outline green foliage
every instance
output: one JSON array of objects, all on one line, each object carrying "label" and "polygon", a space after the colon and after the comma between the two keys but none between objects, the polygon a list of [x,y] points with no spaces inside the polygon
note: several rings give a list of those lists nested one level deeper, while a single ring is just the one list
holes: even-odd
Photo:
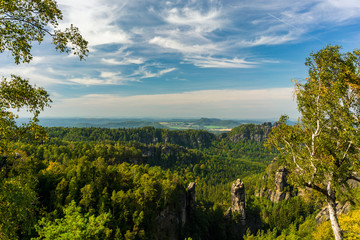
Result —
[{"label": "green foliage", "polygon": [[[12,239],[23,238],[30,235],[33,228],[33,223],[37,213],[35,205],[37,201],[36,185],[38,178],[31,167],[35,164],[27,159],[25,155],[16,151],[12,147],[14,142],[24,139],[33,142],[40,141],[46,138],[46,133],[38,124],[38,114],[52,102],[47,92],[42,88],[30,85],[29,81],[13,74],[10,79],[3,78],[0,83],[0,239]],[[18,0],[14,1],[0,1],[0,53],[7,51],[11,53],[16,64],[29,63],[32,59],[31,49],[34,41],[41,43],[44,39],[45,35],[49,34],[52,38],[56,48],[62,52],[72,52],[82,59],[88,54],[87,43],[82,37],[76,27],[72,26],[61,32],[58,28],[58,20],[62,19],[61,11],[57,7],[56,1],[50,0]],[[20,126],[15,122],[18,117],[14,112],[26,109],[32,116],[28,122]],[[24,171],[23,166],[30,162],[28,172]],[[49,31],[54,28],[54,32]]]},{"label": "green foliage", "polygon": [[203,130],[174,130],[162,129],[150,127],[123,129],[93,128],[68,128],[55,127],[46,129],[50,137],[55,137],[70,141],[92,141],[99,142],[110,141],[127,142],[134,141],[146,144],[152,144],[163,143],[174,144],[189,148],[205,148],[211,146],[212,142],[216,138],[215,135]]},{"label": "green foliage", "polygon": [[[79,32],[78,28],[71,26],[63,31],[58,29],[58,21],[62,19],[62,15],[61,11],[57,6],[56,1],[52,0],[17,0],[15,1],[1,1],[0,6],[0,52],[9,51],[13,56],[16,64],[23,62],[30,62],[32,59],[31,48],[34,41],[40,43],[43,41],[46,34],[50,35],[57,50],[68,53],[72,51],[82,59],[87,56],[88,51],[87,46],[87,41],[83,39]],[[50,33],[50,29],[54,29],[54,31]]]},{"label": "green foliage", "polygon": [[31,230],[35,221],[35,205],[37,201],[36,192],[32,188],[29,183],[20,177],[12,178],[4,178],[4,175],[2,173],[0,183],[0,239],[18,239],[18,233],[28,235]]},{"label": "green foliage", "polygon": [[[0,83],[0,106],[1,110],[0,115],[0,156],[11,153],[8,148],[9,141],[13,140],[17,140],[25,137],[30,140],[38,140],[43,138],[46,134],[43,128],[37,125],[39,113],[47,106],[48,106],[51,101],[47,92],[42,88],[35,87],[30,85],[27,80],[25,80],[17,76],[12,75],[9,81],[4,78]],[[15,110],[19,111],[24,108],[29,112],[33,114],[33,118],[26,124],[19,126],[16,123],[17,115],[12,112]]]},{"label": "green foliage", "polygon": [[[244,240],[260,240],[264,239],[279,240],[313,240],[313,235],[312,235],[316,227],[316,223],[312,216],[309,216],[302,224],[298,225],[295,223],[290,224],[289,226],[281,231],[281,233],[275,228],[271,230],[271,229],[266,230],[268,231],[260,230],[256,233],[256,235],[251,234],[250,230],[247,231],[246,236],[244,236]],[[331,239],[329,238],[323,238],[326,239]]]},{"label": "green foliage", "polygon": [[[355,209],[357,210],[352,211],[348,214],[339,216],[339,221],[342,227],[344,234],[344,239],[352,240],[359,239],[360,239],[360,209]],[[318,240],[324,240],[334,238],[333,231],[332,233],[331,223],[328,221],[317,226],[316,229],[313,234],[313,239]]]},{"label": "green foliage", "polygon": [[311,188],[321,193],[334,213],[332,219],[333,229],[337,239],[342,239],[342,234],[336,218],[335,204],[337,196],[343,195],[349,188],[346,180],[357,177],[353,174],[359,172],[360,166],[359,136],[360,130],[360,78],[359,73],[360,51],[356,50],[344,54],[340,53],[340,46],[328,46],[320,51],[311,54],[305,63],[309,68],[309,77],[304,84],[296,82],[296,94],[298,108],[301,114],[301,120],[293,126],[286,125],[287,117],[283,116],[280,120],[278,125],[269,136],[268,144],[276,147],[285,158],[288,167],[291,171],[290,180],[298,186]]},{"label": "green foliage", "polygon": [[90,215],[89,213],[83,214],[81,212],[81,208],[76,206],[76,204],[73,200],[68,206],[64,208],[64,217],[60,219],[56,219],[53,221],[46,218],[42,218],[39,222],[39,224],[35,227],[40,237],[32,239],[69,239],[77,240],[90,239],[105,239],[110,238],[111,230],[105,226],[109,221],[112,215],[108,213],[103,213],[98,216]]},{"label": "green foliage", "polygon": [[286,118],[282,117],[278,125],[272,132],[267,143],[276,147],[287,159],[287,164],[297,173],[291,175],[294,184],[322,189],[326,189],[328,184],[340,191],[353,172],[359,170],[359,137],[359,87],[358,64],[360,56],[360,51],[355,51],[351,53],[341,54],[338,47],[329,46],[311,55],[306,64],[309,68],[309,79],[305,84],[297,83],[296,86],[298,107],[302,116],[301,121],[294,126],[286,125]]}]

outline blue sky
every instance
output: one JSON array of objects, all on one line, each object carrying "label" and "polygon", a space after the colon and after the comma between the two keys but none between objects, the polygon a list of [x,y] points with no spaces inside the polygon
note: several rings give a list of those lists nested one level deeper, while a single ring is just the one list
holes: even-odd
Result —
[{"label": "blue sky", "polygon": [[45,42],[33,48],[34,60],[29,64],[16,65],[11,63],[11,58],[4,53],[0,59],[0,70],[4,76],[14,73],[27,77],[32,82],[47,89],[53,100],[52,108],[44,110],[42,117],[138,117],[181,118],[215,117],[226,119],[277,119],[282,114],[288,114],[292,119],[297,118],[296,104],[293,98],[293,86],[292,79],[305,80],[307,72],[304,62],[309,53],[331,44],[342,45],[345,52],[359,47],[360,39],[360,0],[354,0],[239,0],[205,1],[201,0],[177,1],[147,0],[57,0],[64,15],[64,21],[60,22],[60,27],[65,27],[72,23],[78,27],[83,35],[89,42],[91,52],[86,61],[80,61],[75,57],[57,53],[49,43]]}]

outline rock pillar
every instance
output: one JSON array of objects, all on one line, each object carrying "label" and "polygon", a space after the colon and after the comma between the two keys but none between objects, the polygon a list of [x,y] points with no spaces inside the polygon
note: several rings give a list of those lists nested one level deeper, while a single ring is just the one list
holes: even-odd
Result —
[{"label": "rock pillar", "polygon": [[230,209],[232,214],[236,213],[239,217],[239,219],[242,225],[245,225],[246,223],[245,203],[245,187],[243,182],[239,179],[237,179],[233,184],[231,190],[231,205]]}]

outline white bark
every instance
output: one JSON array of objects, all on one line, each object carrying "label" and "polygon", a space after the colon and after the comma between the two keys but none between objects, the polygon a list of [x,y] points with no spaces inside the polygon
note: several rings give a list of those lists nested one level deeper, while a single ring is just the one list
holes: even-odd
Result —
[{"label": "white bark", "polygon": [[343,233],[338,221],[336,210],[336,208],[335,195],[332,188],[331,187],[331,182],[328,182],[327,189],[327,193],[328,195],[326,201],[328,204],[329,217],[330,217],[331,224],[335,238],[335,240],[343,240]]},{"label": "white bark", "polygon": [[338,222],[336,211],[336,206],[335,202],[331,201],[332,200],[327,200],[329,213],[330,220],[334,235],[336,240],[343,240],[343,235],[342,230]]}]

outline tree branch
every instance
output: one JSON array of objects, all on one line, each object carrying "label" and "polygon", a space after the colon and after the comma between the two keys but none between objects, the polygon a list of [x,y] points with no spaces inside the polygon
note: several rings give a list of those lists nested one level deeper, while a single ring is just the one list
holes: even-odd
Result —
[{"label": "tree branch", "polygon": [[315,184],[314,184],[310,182],[306,183],[305,182],[305,186],[313,189],[321,193],[327,197],[329,197],[328,194],[327,190],[320,187]]},{"label": "tree branch", "polygon": [[360,182],[360,177],[357,173],[353,172],[352,175],[347,177],[347,180],[351,180],[349,179],[354,180]]},{"label": "tree branch", "polygon": [[40,31],[44,31],[45,32],[51,36],[55,36],[56,35],[52,33],[46,29],[25,19],[18,18],[13,16],[8,16],[10,17],[7,17],[0,19],[1,20],[16,21],[25,23],[30,25],[40,30]]},{"label": "tree branch", "polygon": [[296,160],[296,159],[293,148],[292,147],[290,143],[284,138],[283,139],[284,141],[288,146],[290,148],[292,157],[294,162],[297,167],[298,168],[303,171],[303,170],[298,164]]}]

